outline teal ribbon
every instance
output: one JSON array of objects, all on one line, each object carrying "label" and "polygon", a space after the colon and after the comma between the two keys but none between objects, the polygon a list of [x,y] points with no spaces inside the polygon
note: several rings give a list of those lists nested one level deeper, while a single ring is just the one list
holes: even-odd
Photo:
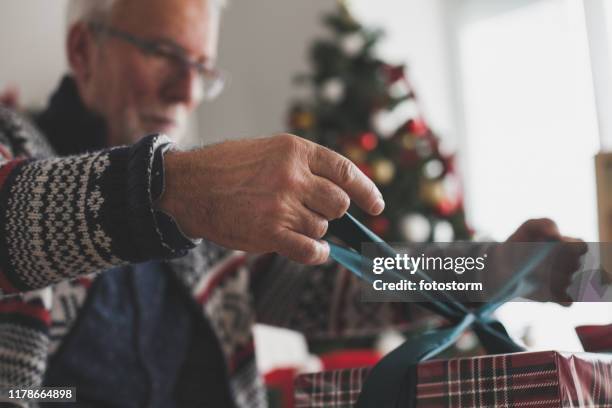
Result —
[{"label": "teal ribbon", "polygon": [[[544,245],[536,254],[526,261],[512,277],[489,301],[475,311],[471,311],[447,292],[438,292],[438,297],[429,293],[420,293],[427,302],[418,304],[448,319],[453,325],[448,328],[436,329],[407,340],[401,345],[382,359],[371,371],[362,389],[356,408],[375,408],[398,407],[407,408],[416,406],[416,364],[434,357],[452,345],[469,327],[473,329],[488,352],[493,354],[518,352],[525,350],[510,338],[502,323],[491,317],[495,310],[511,299],[529,294],[535,287],[529,276],[540,263],[549,255],[555,244],[551,242]],[[356,246],[361,242],[374,242],[385,255],[392,257],[396,256],[396,251],[348,213],[334,225],[330,225],[330,230],[339,238]],[[371,285],[375,278],[363,271],[371,269],[372,260],[351,249],[343,247],[329,240],[330,248],[330,256],[360,279]],[[396,271],[384,271],[388,275],[402,280],[402,274]],[[424,271],[416,271],[416,275],[427,281],[432,280]]]}]

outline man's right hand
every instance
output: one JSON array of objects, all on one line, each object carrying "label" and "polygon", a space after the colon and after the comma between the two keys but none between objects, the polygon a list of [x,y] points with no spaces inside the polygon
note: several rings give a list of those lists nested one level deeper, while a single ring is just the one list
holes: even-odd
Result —
[{"label": "man's right hand", "polygon": [[321,239],[328,229],[328,221],[342,216],[348,210],[351,200],[368,213],[377,216],[384,208],[384,201],[376,186],[348,159],[321,146],[296,136],[286,134],[270,137],[227,142],[188,152],[168,152],[165,156],[165,190],[156,207],[173,216],[185,234],[193,238],[204,238],[229,248],[253,252],[277,252],[297,262],[308,264],[321,264],[329,257],[329,245]]}]

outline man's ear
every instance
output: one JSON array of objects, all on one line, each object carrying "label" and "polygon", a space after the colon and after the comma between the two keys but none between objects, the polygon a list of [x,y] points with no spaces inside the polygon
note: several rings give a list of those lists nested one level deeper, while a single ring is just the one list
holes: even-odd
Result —
[{"label": "man's ear", "polygon": [[66,45],[68,61],[74,75],[79,83],[86,83],[92,75],[93,56],[95,44],[95,39],[90,30],[85,23],[78,23],[69,28]]}]

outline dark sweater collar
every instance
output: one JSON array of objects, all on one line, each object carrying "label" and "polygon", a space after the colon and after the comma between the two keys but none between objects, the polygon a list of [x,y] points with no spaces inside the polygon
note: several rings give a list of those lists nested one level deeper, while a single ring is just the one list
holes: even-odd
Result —
[{"label": "dark sweater collar", "polygon": [[74,79],[66,75],[62,80],[59,87],[50,98],[48,107],[35,118],[36,123],[58,154],[62,156],[76,154],[98,150],[106,147],[106,126],[103,119],[86,108],[81,99]]}]

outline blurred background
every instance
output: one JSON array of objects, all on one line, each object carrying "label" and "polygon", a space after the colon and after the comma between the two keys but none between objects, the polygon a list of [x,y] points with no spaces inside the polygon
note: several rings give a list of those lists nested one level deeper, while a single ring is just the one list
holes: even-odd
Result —
[{"label": "blurred background", "polygon": [[[421,115],[439,139],[439,149],[445,154],[455,153],[456,173],[461,177],[466,221],[477,238],[506,239],[525,219],[544,216],[554,219],[563,233],[590,241],[599,240],[594,155],[612,146],[612,6],[603,0],[354,0],[347,3],[355,20],[368,27],[381,28],[387,33],[371,51],[389,64],[406,65],[405,74],[418,98]],[[232,79],[224,95],[200,108],[184,144],[197,145],[229,139],[271,134],[290,130],[288,114],[296,99],[307,97],[304,87],[295,86],[294,77],[311,69],[308,56],[313,40],[331,36],[320,19],[337,8],[337,1],[231,0],[222,25],[219,65],[228,71]],[[15,86],[22,105],[34,109],[43,107],[66,67],[63,48],[65,0],[20,0],[0,3],[0,90]],[[506,305],[499,314],[512,333],[535,349],[582,349],[572,329],[579,324],[612,322],[612,309],[609,304],[579,304],[567,309],[554,305],[516,302]],[[289,364],[310,364],[304,340],[297,334],[265,327],[257,327],[258,352],[262,371]],[[391,334],[385,337],[387,348],[399,341]]]}]

